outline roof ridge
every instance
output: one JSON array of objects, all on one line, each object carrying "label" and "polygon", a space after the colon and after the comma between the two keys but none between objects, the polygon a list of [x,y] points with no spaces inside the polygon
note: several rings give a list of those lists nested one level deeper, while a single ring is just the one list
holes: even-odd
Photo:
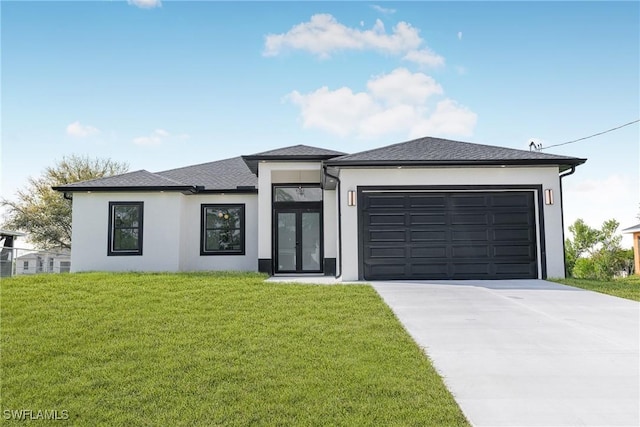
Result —
[{"label": "roof ridge", "polygon": [[155,174],[162,174],[166,173],[180,170],[190,168],[203,166],[216,163],[233,160],[238,159],[242,159],[242,156],[236,156],[229,158],[216,160],[208,162],[199,163],[197,164],[179,167],[161,171],[155,172]]}]

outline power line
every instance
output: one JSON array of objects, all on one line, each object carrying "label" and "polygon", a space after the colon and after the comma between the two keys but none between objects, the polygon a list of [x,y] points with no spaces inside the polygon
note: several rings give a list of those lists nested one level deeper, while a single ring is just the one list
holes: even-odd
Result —
[{"label": "power line", "polygon": [[569,141],[548,146],[544,147],[540,144],[541,145],[536,145],[533,141],[532,143],[537,151],[565,145],[570,144],[577,142],[595,137],[601,135],[620,129],[633,124],[640,122],[640,118],[632,121],[610,129],[594,134],[584,137]]}]

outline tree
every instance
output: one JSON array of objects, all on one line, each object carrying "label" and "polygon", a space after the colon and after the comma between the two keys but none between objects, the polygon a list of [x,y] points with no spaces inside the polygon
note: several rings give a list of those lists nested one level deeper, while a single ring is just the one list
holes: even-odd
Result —
[{"label": "tree", "polygon": [[8,209],[3,227],[27,232],[32,243],[43,249],[71,247],[71,201],[64,198],[63,194],[52,189],[52,187],[124,173],[129,169],[128,164],[114,161],[109,159],[91,159],[87,157],[73,155],[68,157],[64,157],[53,166],[45,169],[39,178],[29,177],[27,186],[17,191],[15,200],[1,199],[0,204]]},{"label": "tree", "polygon": [[568,229],[573,235],[573,240],[567,239],[565,243],[565,263],[568,274],[574,277],[604,280],[610,279],[616,273],[627,267],[628,254],[620,246],[622,236],[616,233],[620,224],[614,219],[606,220],[600,229],[595,229],[588,226],[582,219],[578,219]]}]

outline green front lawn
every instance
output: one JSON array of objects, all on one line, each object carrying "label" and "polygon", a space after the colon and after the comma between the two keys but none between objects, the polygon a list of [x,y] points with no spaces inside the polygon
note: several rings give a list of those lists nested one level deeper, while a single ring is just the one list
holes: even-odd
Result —
[{"label": "green front lawn", "polygon": [[640,301],[640,276],[634,275],[626,278],[610,280],[611,281],[602,281],[582,279],[575,279],[571,278],[567,279],[558,279],[553,281],[560,283],[593,291],[595,291],[631,300]]},{"label": "green front lawn", "polygon": [[445,426],[468,425],[462,413],[425,356],[371,287],[354,285],[334,286],[267,284],[259,274],[113,274],[94,273],[21,277],[1,281],[1,408],[4,419],[6,410],[48,410],[67,411],[70,420],[55,423],[78,425],[297,425],[385,425]]}]

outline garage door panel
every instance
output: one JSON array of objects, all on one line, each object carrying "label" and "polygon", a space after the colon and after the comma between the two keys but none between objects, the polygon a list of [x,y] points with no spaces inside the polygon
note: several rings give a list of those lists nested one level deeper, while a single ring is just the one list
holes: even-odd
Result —
[{"label": "garage door panel", "polygon": [[446,225],[447,221],[446,215],[443,213],[409,213],[409,226],[426,225]]},{"label": "garage door panel", "polygon": [[451,207],[455,209],[460,208],[468,208],[478,207],[482,208],[486,207],[487,203],[486,196],[482,194],[468,193],[470,194],[455,194],[450,197],[450,203]]},{"label": "garage door panel", "polygon": [[406,258],[405,247],[386,247],[370,247],[368,250],[368,257],[372,259],[398,258],[405,260],[404,259]]},{"label": "garage door panel", "polygon": [[420,209],[424,208],[427,209],[437,209],[441,210],[445,208],[447,199],[445,195],[439,194],[415,193],[407,196],[408,202],[408,208],[411,209],[419,208]]},{"label": "garage door panel", "polygon": [[467,230],[451,230],[451,240],[454,242],[458,242],[462,241],[466,242],[483,241],[489,241],[489,233],[487,229],[479,229],[481,230],[473,229]]},{"label": "garage door panel", "polygon": [[451,221],[451,225],[489,225],[489,217],[488,213],[482,212],[477,213],[473,212],[471,213],[454,213],[450,215]]},{"label": "garage door panel", "polygon": [[535,204],[534,191],[439,192],[435,193],[400,191],[390,193],[365,191],[359,206],[361,217],[361,232],[363,255],[362,266],[365,279],[490,279],[537,278],[538,273]]},{"label": "garage door panel", "polygon": [[493,214],[493,225],[505,225],[522,224],[533,225],[533,216],[528,212],[498,212]]},{"label": "garage door panel", "polygon": [[513,278],[514,275],[521,276],[530,275],[536,275],[537,265],[530,263],[518,263],[500,264],[500,263],[495,265],[495,274],[498,276],[505,276],[505,278]]},{"label": "garage door panel", "polygon": [[523,207],[530,207],[531,200],[527,194],[515,193],[513,194],[509,194],[491,195],[489,199],[490,205],[494,207],[521,208]]},{"label": "garage door panel", "polygon": [[404,213],[381,213],[377,214],[371,214],[367,216],[369,225],[375,226],[384,225],[397,225],[404,226],[406,221]]},{"label": "garage door panel", "polygon": [[447,232],[444,230],[427,231],[425,230],[410,230],[409,233],[410,235],[409,240],[411,243],[418,242],[428,242],[447,241]]},{"label": "garage door panel", "polygon": [[444,278],[448,277],[449,273],[449,264],[445,262],[440,263],[418,264],[411,264],[408,272],[410,276],[426,276],[434,278]]},{"label": "garage door panel", "polygon": [[497,245],[493,247],[493,254],[492,254],[494,258],[503,258],[526,257],[530,258],[533,257],[532,249],[531,245]]},{"label": "garage door panel", "polygon": [[464,276],[468,278],[475,277],[484,277],[490,275],[491,271],[490,268],[491,268],[490,264],[478,262],[479,263],[470,263],[458,262],[451,265],[451,271],[452,275],[457,276]]},{"label": "garage door panel", "polygon": [[448,255],[446,246],[432,246],[430,247],[410,247],[409,257],[412,263],[416,261],[416,259],[421,258],[441,258],[446,259]]},{"label": "garage door panel", "polygon": [[533,242],[534,238],[534,230],[527,228],[504,228],[498,229],[491,230],[492,240],[496,241],[513,242]]},{"label": "garage door panel", "polygon": [[451,245],[452,252],[451,253],[452,257],[457,258],[484,258],[488,259],[490,255],[489,246],[487,245],[477,246],[473,246]]},{"label": "garage door panel", "polygon": [[394,278],[406,276],[405,268],[405,264],[403,263],[401,264],[369,264],[365,265],[365,275],[368,275],[370,277],[390,278]]},{"label": "garage door panel", "polygon": [[371,195],[365,198],[365,206],[368,208],[396,208],[405,209],[406,198],[402,195],[398,194],[390,194],[388,195]]},{"label": "garage door panel", "polygon": [[387,230],[371,231],[369,234],[369,242],[405,242],[406,239],[405,234],[406,234],[405,229],[397,229],[395,230]]}]

